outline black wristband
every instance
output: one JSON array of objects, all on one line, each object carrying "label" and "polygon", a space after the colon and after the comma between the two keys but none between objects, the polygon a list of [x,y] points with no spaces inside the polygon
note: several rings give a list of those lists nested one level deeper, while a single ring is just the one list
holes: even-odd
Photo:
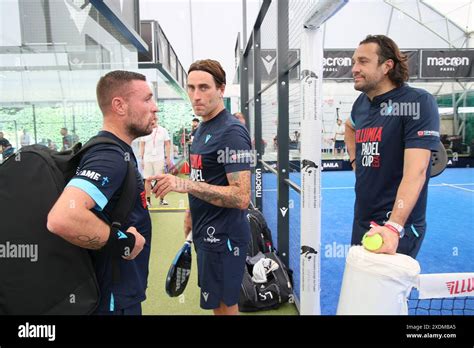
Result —
[{"label": "black wristband", "polygon": [[118,255],[127,257],[131,254],[134,248],[135,244],[135,235],[129,232],[121,232],[120,229],[117,233],[117,251]]},{"label": "black wristband", "polygon": [[135,235],[129,232],[123,232],[119,230],[120,224],[113,223],[110,230],[110,234],[106,246],[111,250],[112,254],[119,256],[125,256],[125,257],[130,255],[135,245]]},{"label": "black wristband", "polygon": [[351,167],[353,163],[354,163],[356,159],[355,157],[351,162],[350,160],[350,162]]}]

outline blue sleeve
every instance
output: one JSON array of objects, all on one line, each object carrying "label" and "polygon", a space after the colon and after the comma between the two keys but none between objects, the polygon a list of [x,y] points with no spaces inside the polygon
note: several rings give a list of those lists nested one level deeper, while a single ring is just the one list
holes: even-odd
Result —
[{"label": "blue sleeve", "polygon": [[127,158],[124,153],[114,148],[105,148],[101,146],[96,146],[85,154],[82,158],[76,174],[67,185],[75,187],[80,189],[89,195],[96,203],[95,210],[102,211],[117,190],[122,186],[128,167]]},{"label": "blue sleeve", "polygon": [[440,139],[439,129],[440,131],[440,118],[437,104],[433,96],[428,93],[426,93],[417,98],[413,104],[414,108],[413,116],[408,117],[404,117],[404,132],[405,148],[419,148],[431,150],[437,150]]},{"label": "blue sleeve", "polygon": [[229,173],[241,171],[250,170],[251,166],[255,164],[256,159],[251,149],[251,142],[249,134],[246,128],[239,124],[232,124],[225,132],[223,136],[223,142],[218,154],[224,166],[226,173]]}]

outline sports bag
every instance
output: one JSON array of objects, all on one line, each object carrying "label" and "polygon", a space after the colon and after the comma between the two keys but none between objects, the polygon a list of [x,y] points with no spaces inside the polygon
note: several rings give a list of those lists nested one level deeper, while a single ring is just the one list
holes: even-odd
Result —
[{"label": "sports bag", "polygon": [[289,301],[293,293],[292,283],[286,267],[276,254],[275,252],[264,253],[264,258],[269,258],[278,264],[278,268],[269,272],[265,283],[257,283],[252,280],[253,270],[253,266],[249,262],[250,258],[247,258],[247,261],[241,288],[238,305],[241,312],[252,312],[261,310],[276,309],[280,307],[280,305]]},{"label": "sports bag", "polygon": [[[72,244],[47,230],[47,215],[69,181],[74,175],[84,153],[93,146],[106,143],[123,149],[119,143],[109,138],[96,136],[83,146],[79,143],[69,150],[58,152],[41,145],[33,145],[24,147],[0,165],[0,265],[0,314],[26,314],[30,315],[43,314],[91,314],[99,303],[99,289],[91,259],[88,250]],[[137,188],[134,164],[129,160],[127,174],[123,183],[123,192],[111,216],[113,222],[123,224],[133,207]]]}]

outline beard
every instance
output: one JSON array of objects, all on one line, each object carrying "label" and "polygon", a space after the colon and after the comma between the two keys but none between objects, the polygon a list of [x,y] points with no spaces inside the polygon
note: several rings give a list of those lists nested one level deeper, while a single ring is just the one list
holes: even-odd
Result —
[{"label": "beard", "polygon": [[361,85],[357,86],[358,85],[354,85],[354,89],[360,91],[364,93],[367,93],[373,90],[377,87],[378,83],[375,81],[371,81],[365,80],[365,83]]},{"label": "beard", "polygon": [[383,79],[383,73],[381,76],[378,72],[369,76],[368,76],[364,74],[358,76],[362,77],[363,79],[359,85],[354,84],[354,89],[362,92],[367,94],[368,93],[378,88]]},{"label": "beard", "polygon": [[139,121],[143,116],[133,114],[131,115],[130,116],[130,121],[127,126],[127,132],[133,140],[134,139],[151,134],[153,130],[153,121],[150,122],[146,124],[140,124]]},{"label": "beard", "polygon": [[133,124],[129,124],[127,128],[127,133],[134,139],[151,134],[153,129],[154,128],[149,127],[145,129],[142,127],[137,126],[139,125]]}]

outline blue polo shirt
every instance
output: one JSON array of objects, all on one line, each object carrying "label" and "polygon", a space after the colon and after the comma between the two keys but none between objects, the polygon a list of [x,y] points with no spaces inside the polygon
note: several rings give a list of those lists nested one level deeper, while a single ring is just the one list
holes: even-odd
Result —
[{"label": "blue polo shirt", "polygon": [[[211,185],[224,186],[229,186],[226,174],[234,172],[250,170],[250,166],[252,162],[251,153],[251,143],[248,130],[233,116],[225,109],[216,116],[207,122],[202,122],[196,131],[190,151],[191,170],[190,179],[194,181],[206,182]],[[230,251],[236,246],[244,246],[248,244],[250,237],[250,230],[247,215],[247,209],[243,210],[231,208],[222,208],[209,203],[189,194],[189,201],[192,220],[193,236],[193,241],[196,247],[210,251],[223,252],[227,247]]]},{"label": "blue polo shirt", "polygon": [[[361,234],[369,229],[369,225],[371,220],[381,223],[388,220],[395,202],[397,191],[403,176],[404,154],[405,149],[416,148],[436,150],[439,144],[439,134],[440,120],[437,104],[433,96],[425,90],[410,87],[405,84],[400,87],[378,96],[371,101],[364,93],[359,96],[353,105],[351,119],[356,131],[356,183],[355,187],[356,197],[354,216],[354,233],[358,234],[357,240],[360,244]],[[427,189],[430,176],[430,166],[426,174],[426,181],[420,193],[418,200],[405,224],[405,228],[424,230],[426,224],[425,217],[427,198]]]},{"label": "blue polo shirt", "polygon": [[76,187],[87,193],[96,203],[92,211],[100,218],[110,224],[111,214],[121,194],[128,166],[127,159],[131,160],[135,165],[135,172],[137,184],[137,196],[130,198],[135,200],[135,205],[125,224],[120,230],[125,231],[132,225],[146,240],[145,246],[138,256],[132,260],[125,260],[119,257],[120,281],[114,285],[112,281],[112,269],[109,255],[100,251],[90,251],[100,289],[101,296],[99,306],[96,311],[102,312],[123,309],[144,301],[147,282],[151,240],[151,220],[146,204],[143,180],[138,170],[137,163],[131,147],[110,132],[102,131],[98,135],[110,138],[120,143],[123,149],[110,144],[96,145],[84,154],[77,169],[76,174],[67,185]]}]

